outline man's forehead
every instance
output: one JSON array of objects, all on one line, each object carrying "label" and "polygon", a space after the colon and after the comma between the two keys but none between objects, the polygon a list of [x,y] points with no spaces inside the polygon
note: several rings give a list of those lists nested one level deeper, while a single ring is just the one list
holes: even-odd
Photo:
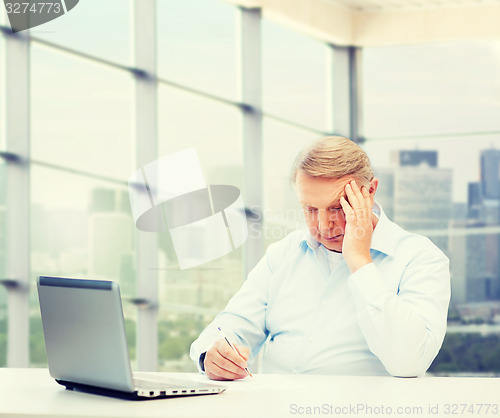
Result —
[{"label": "man's forehead", "polygon": [[297,176],[296,183],[297,187],[301,189],[308,189],[306,190],[321,188],[326,188],[330,190],[335,190],[344,191],[345,185],[356,179],[350,175],[334,179],[330,178],[318,177],[312,177],[302,173]]},{"label": "man's forehead", "polygon": [[347,176],[336,179],[316,178],[312,178],[309,176],[302,177],[297,176],[297,190],[299,199],[302,204],[310,204],[319,201],[323,204],[327,204],[338,203],[341,196],[345,195],[345,190],[344,192],[345,185],[355,178],[351,176]]},{"label": "man's forehead", "polygon": [[340,200],[341,196],[346,196],[343,190],[339,193],[324,194],[318,195],[305,193],[299,196],[300,202],[301,204],[312,205],[314,206],[316,202],[320,201],[324,204],[332,205],[335,204],[340,204]]}]

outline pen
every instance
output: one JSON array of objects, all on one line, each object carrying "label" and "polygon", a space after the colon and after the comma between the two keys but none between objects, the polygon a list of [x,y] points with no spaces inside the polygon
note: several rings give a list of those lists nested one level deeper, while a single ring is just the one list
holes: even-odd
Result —
[{"label": "pen", "polygon": [[[228,339],[220,327],[217,327],[218,330],[220,334],[226,341],[233,350],[239,354],[238,350],[235,347]],[[251,377],[253,377],[252,375],[246,367],[245,369],[246,373]]]}]

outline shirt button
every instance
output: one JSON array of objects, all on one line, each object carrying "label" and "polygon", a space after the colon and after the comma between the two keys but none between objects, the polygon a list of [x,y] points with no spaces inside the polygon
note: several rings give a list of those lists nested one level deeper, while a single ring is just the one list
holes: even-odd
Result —
[{"label": "shirt button", "polygon": [[308,337],[307,340],[310,344],[311,343],[313,342],[313,338],[312,337]]},{"label": "shirt button", "polygon": [[293,369],[292,372],[292,374],[297,374],[297,370],[295,369]]},{"label": "shirt button", "polygon": [[324,299],[321,303],[321,306],[324,307],[328,304],[327,303]]}]

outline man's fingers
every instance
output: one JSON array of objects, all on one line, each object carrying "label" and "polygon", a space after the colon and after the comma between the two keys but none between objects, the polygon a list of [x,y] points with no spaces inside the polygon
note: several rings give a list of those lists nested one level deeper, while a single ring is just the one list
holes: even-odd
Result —
[{"label": "man's fingers", "polygon": [[235,374],[227,371],[218,367],[217,365],[213,364],[212,367],[208,368],[206,371],[206,375],[212,380],[237,380],[246,377],[246,373],[244,374]]},{"label": "man's fingers", "polygon": [[355,194],[358,201],[361,206],[365,206],[366,204],[366,202],[360,188],[356,182],[357,181],[351,181],[351,187],[353,191],[354,195]]},{"label": "man's fingers", "polygon": [[226,357],[226,355],[219,352],[220,356],[216,358],[216,363],[222,368],[226,370],[230,371],[234,373],[238,373],[246,367],[246,362],[242,360],[240,356],[236,353],[235,353],[238,358],[234,358],[235,356]]},{"label": "man's fingers", "polygon": [[368,206],[367,199],[366,201],[367,196],[363,194],[362,190],[366,188],[363,186],[359,187],[357,183],[354,180],[350,182],[351,189],[356,198],[358,204],[360,209],[366,209]]},{"label": "man's fingers", "polygon": [[341,196],[340,201],[340,203],[344,212],[346,216],[350,216],[354,215],[354,212],[352,208],[345,198],[343,197],[345,196]]},{"label": "man's fingers", "polygon": [[243,369],[247,366],[246,362],[246,358],[242,357],[239,352],[234,351],[227,343],[225,340],[222,340],[221,343],[217,344],[216,348],[219,354],[224,358],[231,362],[238,367]]},{"label": "man's fingers", "polygon": [[362,186],[361,189],[354,180],[345,186],[345,191],[349,198],[349,202],[351,202],[352,209],[354,210],[356,218],[360,220],[365,220],[370,218],[371,208],[371,202],[369,193],[366,187]]},{"label": "man's fingers", "polygon": [[353,210],[355,210],[359,207],[359,203],[358,198],[355,194],[352,187],[350,183],[347,183],[344,189],[349,199],[349,203]]},{"label": "man's fingers", "polygon": [[208,377],[213,380],[232,380],[244,378],[247,375],[245,369],[247,365],[246,361],[248,357],[248,348],[241,346],[236,346],[238,352],[233,349],[224,338],[214,344],[207,352],[204,361],[205,371]]},{"label": "man's fingers", "polygon": [[216,358],[215,361],[210,358],[205,357],[205,369],[206,373],[210,379],[217,380],[233,380],[240,379],[246,376],[246,372],[240,368],[236,367],[232,362],[225,360],[221,360]]},{"label": "man's fingers", "polygon": [[242,358],[246,361],[248,361],[250,352],[248,348],[245,346],[235,344],[235,347]]}]

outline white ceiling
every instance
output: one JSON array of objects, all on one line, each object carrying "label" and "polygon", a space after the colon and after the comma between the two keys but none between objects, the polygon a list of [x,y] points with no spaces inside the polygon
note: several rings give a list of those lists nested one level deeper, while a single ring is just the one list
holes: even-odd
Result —
[{"label": "white ceiling", "polygon": [[248,8],[261,8],[264,17],[290,27],[322,41],[341,46],[375,46],[411,44],[429,42],[443,42],[463,40],[500,40],[500,0],[224,0]]},{"label": "white ceiling", "polygon": [[418,9],[430,9],[463,6],[482,6],[490,4],[500,5],[500,0],[323,0],[326,2],[352,10],[370,12],[379,11],[413,10]]}]

